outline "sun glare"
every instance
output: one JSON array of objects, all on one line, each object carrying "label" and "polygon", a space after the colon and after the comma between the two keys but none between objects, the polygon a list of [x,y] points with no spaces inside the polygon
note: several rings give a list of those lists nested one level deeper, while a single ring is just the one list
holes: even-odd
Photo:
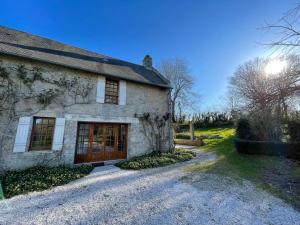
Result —
[{"label": "sun glare", "polygon": [[278,74],[283,71],[283,70],[286,66],[286,61],[277,59],[275,59],[270,61],[269,61],[265,68],[265,72],[267,76],[271,75],[275,75]]}]

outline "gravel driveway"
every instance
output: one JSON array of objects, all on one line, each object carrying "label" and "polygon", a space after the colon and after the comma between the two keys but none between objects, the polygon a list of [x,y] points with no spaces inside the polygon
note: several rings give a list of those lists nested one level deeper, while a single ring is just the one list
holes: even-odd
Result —
[{"label": "gravel driveway", "polygon": [[201,153],[191,161],[166,167],[137,171],[125,171],[113,166],[97,167],[90,175],[75,182],[46,191],[32,193],[28,195],[19,196],[0,202],[0,224],[27,224],[135,224],[151,224],[155,225],[166,224],[172,225],[177,224],[261,224],[300,224],[300,213],[279,199],[257,188],[248,181],[238,182],[226,177],[221,177],[203,172],[195,174],[187,174],[182,170],[185,166],[194,162],[214,159],[215,155],[211,153]]}]

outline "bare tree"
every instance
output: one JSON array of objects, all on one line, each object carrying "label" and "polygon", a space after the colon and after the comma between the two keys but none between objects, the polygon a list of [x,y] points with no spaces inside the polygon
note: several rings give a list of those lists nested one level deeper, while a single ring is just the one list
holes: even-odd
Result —
[{"label": "bare tree", "polygon": [[174,60],[166,60],[162,61],[159,67],[160,72],[170,80],[172,88],[171,97],[171,103],[172,121],[175,122],[176,120],[176,115],[180,113],[181,114],[183,109],[188,107],[192,105],[193,98],[191,89],[194,83],[189,71],[187,63],[184,59],[177,58]]},{"label": "bare tree", "polygon": [[274,23],[270,23],[266,22],[266,24],[262,29],[272,33],[275,37],[273,41],[265,43],[264,44],[271,47],[272,48],[277,51],[279,50],[283,52],[284,54],[293,52],[297,54],[300,49],[300,4],[297,4],[296,7],[290,10],[283,15],[278,21]]},{"label": "bare tree", "polygon": [[300,70],[300,60],[298,56],[294,55],[290,55],[280,59],[287,61],[287,65],[279,74],[271,75],[266,74],[265,67],[269,63],[270,59],[257,58],[247,62],[240,66],[231,78],[230,87],[231,96],[239,99],[237,107],[247,111],[257,110],[261,110],[269,108],[273,109],[276,108],[277,112],[282,115],[287,115],[290,101],[292,100],[295,91],[299,85],[300,79],[300,73],[297,72]]},{"label": "bare tree", "polygon": [[[292,53],[299,54],[300,46],[300,4],[297,4],[296,7],[290,10],[283,15],[278,21],[274,23],[270,23],[266,22],[266,24],[263,28],[263,30],[266,30],[276,36],[274,40],[263,44],[270,47],[275,51],[281,53],[284,55],[290,54]],[[294,94],[300,96],[300,83],[293,90]],[[300,73],[300,71],[293,71],[293,73]]]},{"label": "bare tree", "polygon": [[293,108],[292,101],[293,103],[295,89],[298,87],[300,80],[300,75],[298,72],[300,68],[300,60],[298,56],[294,55],[289,55],[280,59],[287,61],[286,66],[280,73],[271,75],[264,71],[271,59],[256,58],[243,64],[239,67],[231,78],[229,89],[233,98],[238,99],[235,111],[244,112],[250,120],[252,128],[256,131],[257,138],[263,140],[280,140],[282,136],[282,126],[284,119],[286,119]]}]

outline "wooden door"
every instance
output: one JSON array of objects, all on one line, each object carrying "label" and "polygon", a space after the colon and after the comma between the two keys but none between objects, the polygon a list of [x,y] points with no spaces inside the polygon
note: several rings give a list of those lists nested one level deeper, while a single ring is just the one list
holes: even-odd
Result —
[{"label": "wooden door", "polygon": [[78,127],[77,140],[76,152],[75,159],[75,163],[90,162],[97,162],[101,161],[118,159],[122,159],[126,158],[127,154],[127,135],[128,129],[126,124],[113,124],[91,123],[79,123]]},{"label": "wooden door", "polygon": [[105,159],[105,155],[104,138],[104,128],[102,124],[90,124],[90,135],[91,133],[90,142],[91,142],[90,147],[88,153],[88,161],[91,162],[96,162],[102,159]]}]

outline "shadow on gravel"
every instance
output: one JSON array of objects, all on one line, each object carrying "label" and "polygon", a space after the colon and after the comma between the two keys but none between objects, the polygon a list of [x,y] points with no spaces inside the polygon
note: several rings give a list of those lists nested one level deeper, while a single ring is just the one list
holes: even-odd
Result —
[{"label": "shadow on gravel", "polygon": [[203,147],[209,152],[214,151],[219,157],[215,160],[210,160],[196,163],[190,166],[187,166],[186,171],[197,174],[198,173],[211,173],[234,178],[237,182],[241,178],[251,181],[259,187],[264,189],[276,196],[281,198],[292,205],[298,210],[300,210],[300,162],[295,160],[273,156],[255,155],[239,154],[234,147],[234,136],[233,135],[224,136],[224,139],[208,140],[204,140],[207,145]]}]

